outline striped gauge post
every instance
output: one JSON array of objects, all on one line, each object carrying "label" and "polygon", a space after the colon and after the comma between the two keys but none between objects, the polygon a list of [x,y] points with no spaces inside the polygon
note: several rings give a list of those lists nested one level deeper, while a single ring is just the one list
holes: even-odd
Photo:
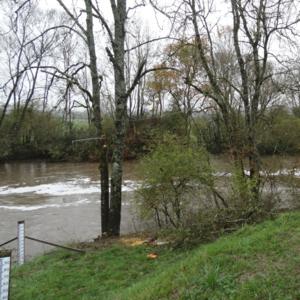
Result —
[{"label": "striped gauge post", "polygon": [[19,221],[18,224],[18,263],[19,265],[23,265],[25,261],[25,222],[23,221]]},{"label": "striped gauge post", "polygon": [[9,299],[10,281],[11,258],[11,252],[9,251],[0,251],[0,300],[7,300]]}]

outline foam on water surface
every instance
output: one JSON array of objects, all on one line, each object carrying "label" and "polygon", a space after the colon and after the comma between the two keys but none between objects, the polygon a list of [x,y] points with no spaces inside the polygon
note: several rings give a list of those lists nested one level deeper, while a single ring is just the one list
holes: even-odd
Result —
[{"label": "foam on water surface", "polygon": [[[93,181],[88,177],[82,177],[80,178],[72,178],[63,182],[56,182],[44,184],[38,184],[40,180],[36,180],[36,185],[27,185],[23,183],[19,185],[14,184],[10,185],[0,186],[0,197],[19,195],[26,194],[27,196],[34,195],[43,195],[47,197],[54,197],[54,203],[35,204],[19,205],[1,205],[0,201],[0,209],[26,211],[30,211],[48,208],[57,208],[75,206],[100,202],[87,199],[83,199],[76,201],[65,202],[61,203],[61,197],[65,197],[75,195],[90,195],[100,193],[100,181]],[[265,176],[269,175],[274,176],[286,176],[291,175],[295,177],[300,177],[300,169],[293,168],[295,169],[284,169],[268,173],[265,171],[261,171],[261,176]],[[141,185],[141,181],[125,180],[122,186],[122,192],[132,192],[138,189]],[[228,172],[218,172],[213,175],[219,177],[229,177],[233,175]],[[244,170],[245,174],[249,176],[249,170]],[[129,203],[122,203],[122,205],[129,205]],[[58,200],[56,204],[56,196]]]},{"label": "foam on water surface", "polygon": [[[92,194],[100,192],[100,181],[93,181],[89,178],[82,178],[78,179],[69,180],[65,182],[58,182],[46,184],[41,184],[30,186],[18,186],[14,185],[8,186],[4,186],[0,187],[0,195],[26,194],[29,193],[41,195],[62,196],[84,194]],[[122,190],[124,192],[128,192],[133,191],[138,188],[139,184],[138,182],[128,180],[123,183]]]},{"label": "foam on water surface", "polygon": [[0,209],[14,210],[25,211],[31,211],[48,208],[57,208],[74,206],[78,206],[84,204],[88,204],[92,202],[92,201],[87,199],[83,199],[78,201],[66,203],[47,204],[33,205],[0,205]]},{"label": "foam on water surface", "polygon": [[[75,178],[65,181],[67,182],[57,182],[45,184],[37,184],[32,186],[8,185],[0,187],[0,197],[19,195],[25,194],[27,195],[42,195],[52,197],[54,197],[54,203],[35,204],[19,205],[1,205],[0,201],[0,209],[24,211],[31,211],[48,208],[58,208],[74,206],[100,202],[95,200],[83,199],[76,201],[65,202],[61,203],[61,197],[65,197],[75,195],[85,195],[100,194],[100,181],[93,181],[89,178]],[[140,183],[135,181],[125,180],[122,186],[122,192],[131,192],[135,190],[139,187]],[[122,205],[129,205],[129,203],[122,203]]]}]

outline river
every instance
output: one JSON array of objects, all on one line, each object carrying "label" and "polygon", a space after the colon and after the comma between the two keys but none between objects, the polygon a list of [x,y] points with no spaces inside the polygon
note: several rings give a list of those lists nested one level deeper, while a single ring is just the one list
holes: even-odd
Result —
[{"label": "river", "polygon": [[[96,163],[50,163],[34,161],[35,162],[15,162],[0,164],[0,244],[15,237],[17,233],[17,221],[25,220],[26,227],[26,235],[56,243],[63,244],[81,241],[91,241],[100,234],[100,188],[98,167]],[[122,214],[121,233],[131,233],[147,227],[146,222],[141,226],[132,204],[134,190],[140,185],[136,170],[136,162],[125,162],[124,170]],[[287,175],[292,169],[299,184],[300,178],[300,157],[269,157],[263,159],[265,169],[275,175]],[[227,159],[223,157],[213,157],[212,162],[217,176],[227,176],[231,174],[231,169]],[[28,258],[49,250],[50,247],[31,241],[26,241],[26,253]],[[16,242],[6,248],[16,249]]]},{"label": "river", "polygon": [[[5,163],[0,165],[0,244],[15,237],[17,233],[17,221],[25,220],[26,235],[40,239],[61,244],[83,241],[90,241],[99,236],[101,223],[100,214],[100,194],[98,166],[96,163],[50,163],[36,162],[25,162]],[[133,198],[133,192],[138,183],[135,173],[135,163],[124,163],[124,180],[122,190],[123,194],[121,234],[135,232],[140,225],[130,203]],[[26,250],[27,258],[49,250],[50,247],[30,241],[26,241]],[[13,243],[8,248],[15,249],[17,244]]]}]

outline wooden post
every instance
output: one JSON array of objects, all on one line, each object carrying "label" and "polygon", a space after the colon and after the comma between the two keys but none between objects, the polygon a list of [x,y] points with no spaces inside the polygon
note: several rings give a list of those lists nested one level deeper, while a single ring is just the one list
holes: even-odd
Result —
[{"label": "wooden post", "polygon": [[18,263],[19,265],[23,265],[25,261],[25,222],[23,221],[19,221],[18,224]]}]

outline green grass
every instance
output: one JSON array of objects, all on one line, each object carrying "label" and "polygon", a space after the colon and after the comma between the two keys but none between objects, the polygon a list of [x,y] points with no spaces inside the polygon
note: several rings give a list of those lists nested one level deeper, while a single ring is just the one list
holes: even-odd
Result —
[{"label": "green grass", "polygon": [[278,219],[255,226],[248,226],[235,233],[222,238],[213,243],[205,245],[188,252],[171,251],[165,248],[154,249],[160,254],[157,260],[148,260],[146,256],[152,249],[145,246],[128,247],[120,246],[113,246],[105,250],[92,252],[82,256],[63,252],[54,253],[41,257],[22,267],[14,270],[12,281],[12,299],[109,299],[115,300],[154,299],[258,299],[300,299],[300,212],[282,214]]},{"label": "green grass", "polygon": [[[28,263],[21,267],[15,267],[13,271],[11,291],[11,299],[29,300],[47,299],[51,300],[62,299],[112,299],[111,293],[120,290],[120,291],[140,280],[152,272],[175,262],[184,253],[177,251],[171,251],[165,248],[155,248],[143,245],[137,246],[130,246],[116,244],[104,249],[88,251],[87,255],[63,251],[55,251],[40,257]],[[159,259],[155,260],[148,259],[146,255],[154,251],[159,255]]]}]

